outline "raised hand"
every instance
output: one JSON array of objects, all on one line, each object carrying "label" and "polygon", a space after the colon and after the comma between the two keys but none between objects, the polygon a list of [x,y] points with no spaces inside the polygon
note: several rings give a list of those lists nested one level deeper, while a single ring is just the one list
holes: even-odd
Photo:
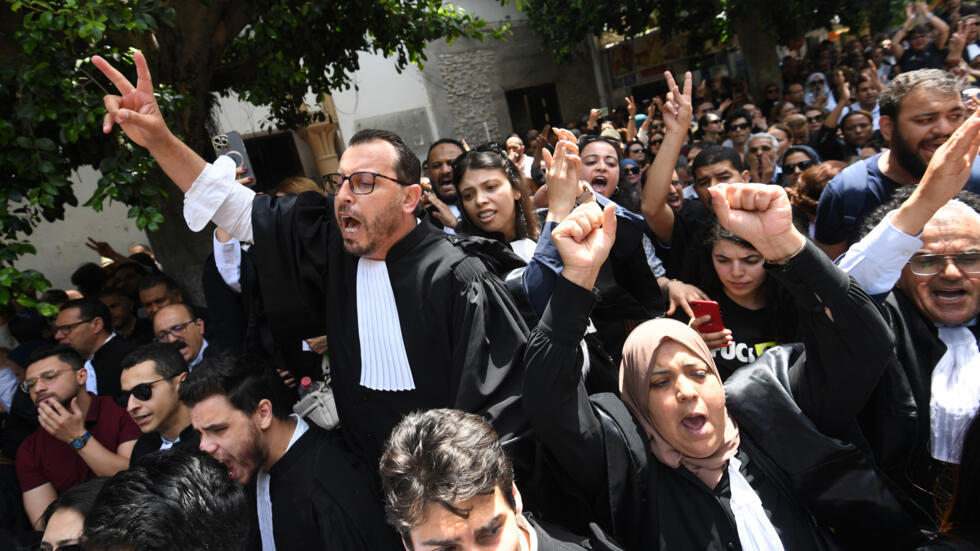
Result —
[{"label": "raised hand", "polygon": [[637,111],[636,104],[633,96],[627,96],[625,99],[627,103],[627,110],[629,115],[631,119],[636,117]]},{"label": "raised hand", "polygon": [[106,95],[103,99],[107,112],[103,122],[103,133],[109,133],[114,125],[118,124],[133,142],[143,147],[150,148],[157,144],[165,142],[171,135],[161,114],[153,92],[152,81],[146,60],[142,53],[138,51],[133,55],[137,71],[137,84],[135,88],[123,75],[100,56],[92,56],[92,62],[116,87],[121,95]]},{"label": "raised hand", "polygon": [[548,170],[546,174],[546,183],[548,187],[548,201],[549,209],[547,217],[547,221],[560,222],[573,210],[576,198],[581,192],[579,181],[579,177],[581,166],[578,147],[574,140],[574,135],[562,128],[556,131],[560,139],[555,149],[554,157],[545,149],[542,154],[548,166]]},{"label": "raised hand", "polygon": [[685,74],[682,92],[669,71],[664,73],[668,88],[666,101],[663,105],[663,120],[667,134],[677,134],[685,136],[690,126],[693,111],[692,102],[692,79],[690,71]]},{"label": "raised hand", "polygon": [[106,242],[102,241],[98,241],[89,236],[86,246],[97,253],[102,257],[108,258],[114,260],[122,257],[118,252],[117,252]]},{"label": "raised hand", "polygon": [[607,257],[615,239],[616,226],[615,205],[610,202],[603,211],[594,203],[588,203],[579,206],[553,230],[551,236],[563,262],[563,275],[568,281],[585,288],[592,289],[600,267]]},{"label": "raised hand", "polygon": [[733,233],[750,242],[768,261],[775,262],[788,259],[804,247],[805,239],[795,228],[792,222],[792,209],[783,187],[766,184],[719,184],[708,189],[712,199],[712,207],[721,225]]},{"label": "raised hand", "polygon": [[78,398],[74,397],[71,401],[67,409],[55,399],[45,399],[38,406],[38,420],[43,429],[56,439],[65,443],[69,443],[84,434],[85,430],[84,423],[85,416],[78,403]]}]

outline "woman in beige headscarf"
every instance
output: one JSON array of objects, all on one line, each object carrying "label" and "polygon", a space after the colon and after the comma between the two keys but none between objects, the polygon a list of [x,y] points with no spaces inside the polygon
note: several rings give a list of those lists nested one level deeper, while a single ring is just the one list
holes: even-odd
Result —
[{"label": "woman in beige headscarf", "polygon": [[[731,376],[723,386],[710,352],[695,330],[673,320],[656,319],[638,326],[625,343],[620,376],[622,401],[611,394],[588,396],[581,384],[581,356],[576,347],[596,297],[592,290],[597,270],[616,232],[595,206],[581,206],[551,234],[565,265],[547,310],[531,336],[525,358],[524,407],[572,497],[544,515],[563,520],[570,526],[596,521],[628,549],[832,549],[840,545],[887,548],[908,542],[908,534],[929,526],[926,515],[895,495],[860,449],[830,436],[852,435],[853,420],[893,353],[888,330],[873,301],[793,227],[790,207],[783,188],[756,184],[731,184],[711,188],[714,209],[722,225],[752,243],[769,262],[769,273],[793,292],[798,305],[804,344],[778,346]],[[811,393],[811,389],[829,387],[839,390],[831,399]]]}]

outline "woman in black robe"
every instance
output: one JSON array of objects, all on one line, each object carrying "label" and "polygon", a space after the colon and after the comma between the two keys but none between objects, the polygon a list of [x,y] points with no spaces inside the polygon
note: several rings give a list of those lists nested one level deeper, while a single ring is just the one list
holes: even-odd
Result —
[{"label": "woman in black robe", "polygon": [[[729,378],[724,387],[705,344],[693,330],[674,320],[654,320],[642,325],[627,339],[620,379],[624,403],[609,395],[587,396],[577,374],[577,342],[595,298],[591,291],[597,266],[615,234],[610,217],[580,209],[552,234],[566,267],[539,326],[532,332],[525,358],[524,406],[531,422],[579,499],[568,503],[587,508],[588,516],[630,549],[835,549],[842,544],[897,549],[914,543],[916,534],[931,526],[928,517],[880,476],[865,449],[846,440],[855,433],[854,417],[886,365],[895,359],[887,326],[869,297],[793,227],[789,203],[781,187],[739,183],[711,189],[720,220],[728,229],[746,238],[770,261],[769,274],[780,279],[797,300],[804,344],[777,346]],[[832,382],[836,396],[815,396],[807,390],[812,378],[824,379],[843,373],[848,377]],[[823,362],[836,362],[834,373],[820,369]]]}]

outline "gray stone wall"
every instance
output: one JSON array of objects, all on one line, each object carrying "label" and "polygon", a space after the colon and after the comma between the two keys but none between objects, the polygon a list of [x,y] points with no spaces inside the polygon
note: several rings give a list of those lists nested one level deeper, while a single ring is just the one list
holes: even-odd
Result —
[{"label": "gray stone wall", "polygon": [[492,50],[472,50],[468,51],[444,53],[438,56],[439,67],[446,93],[446,99],[452,116],[454,137],[464,138],[472,145],[500,138],[501,132],[494,104],[494,87],[491,83],[496,83],[496,56]]}]

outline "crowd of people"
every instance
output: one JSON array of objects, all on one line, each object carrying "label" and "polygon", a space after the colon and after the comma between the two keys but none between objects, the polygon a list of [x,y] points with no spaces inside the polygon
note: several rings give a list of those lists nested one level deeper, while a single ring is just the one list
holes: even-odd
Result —
[{"label": "crowd of people", "polygon": [[980,55],[977,12],[949,1],[941,14],[915,2],[895,35],[826,42],[782,61],[783,78],[755,102],[741,82],[721,76],[700,82],[664,73],[668,93],[603,114],[596,108],[579,121],[472,147],[451,137],[436,140],[422,160],[396,134],[383,130],[360,130],[321,184],[296,176],[261,194],[228,156],[207,162],[171,133],[156,104],[146,59],[136,52],[136,85],[97,55],[92,60],[118,91],[105,97],[104,129],[145,148],[184,195],[184,220],[194,232],[213,227],[213,254],[203,261],[205,307],[191,303],[146,246],[133,244],[125,257],[95,238],[88,243],[106,264],[86,264],[72,275],[73,290],[49,290],[40,300],[59,306],[53,320],[13,303],[0,320],[0,444],[0,548],[52,550],[535,549],[980,549],[980,353],[976,321],[980,310],[980,115],[968,86]]}]

